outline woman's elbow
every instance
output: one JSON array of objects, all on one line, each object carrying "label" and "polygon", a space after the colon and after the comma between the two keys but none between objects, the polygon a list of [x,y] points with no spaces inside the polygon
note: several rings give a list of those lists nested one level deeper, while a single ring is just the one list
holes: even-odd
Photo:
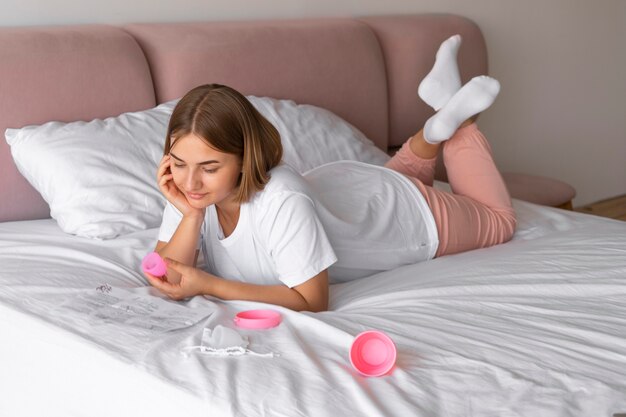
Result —
[{"label": "woman's elbow", "polygon": [[311,302],[307,300],[306,305],[306,306],[299,311],[308,311],[316,313],[326,311],[328,310],[328,299],[324,300],[316,300],[315,302]]}]

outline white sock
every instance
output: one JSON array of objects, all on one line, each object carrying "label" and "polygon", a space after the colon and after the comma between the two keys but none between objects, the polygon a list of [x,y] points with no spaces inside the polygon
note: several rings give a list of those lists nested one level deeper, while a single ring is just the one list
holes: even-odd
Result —
[{"label": "white sock", "polygon": [[461,87],[461,81],[457,61],[457,53],[462,41],[461,36],[457,34],[449,38],[441,44],[437,52],[434,66],[422,81],[418,88],[418,94],[428,105],[437,110],[443,107],[449,100]]},{"label": "white sock", "polygon": [[447,104],[434,115],[426,121],[423,132],[424,138],[428,143],[436,144],[446,140],[453,136],[457,129],[465,120],[489,108],[497,96],[500,90],[500,84],[496,79],[486,76],[476,76],[466,84],[449,100]]}]

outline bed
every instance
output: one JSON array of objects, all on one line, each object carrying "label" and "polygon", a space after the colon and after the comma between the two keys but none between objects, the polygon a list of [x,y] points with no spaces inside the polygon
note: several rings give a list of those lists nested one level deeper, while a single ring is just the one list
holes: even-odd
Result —
[{"label": "bed", "polygon": [[[205,327],[232,326],[235,313],[267,304],[196,297],[176,303],[149,286],[140,271],[141,258],[154,248],[159,228],[154,219],[116,236],[99,239],[68,233],[56,210],[18,167],[7,141],[0,141],[0,416],[168,416],[323,416],[346,415],[389,416],[608,416],[626,412],[626,223],[513,200],[519,223],[513,240],[503,245],[439,258],[331,286],[329,312],[295,312],[276,307],[284,319],[278,327],[264,331],[243,331],[255,352],[276,354],[272,357],[245,356],[220,358],[190,353],[185,348],[199,344]],[[486,46],[479,27],[463,17],[448,15],[406,15],[339,19],[5,28],[0,29],[0,129],[102,119],[158,107],[177,98],[196,85],[211,82],[228,84],[253,97],[268,97],[317,106],[348,122],[380,149],[401,145],[431,114],[416,98],[416,85],[428,71],[439,42],[458,32],[465,38],[459,59],[463,80],[487,72]],[[347,354],[356,334],[370,329],[384,331],[398,349],[396,365],[386,376],[367,378],[354,371]],[[89,177],[88,172],[74,171],[74,177]]]}]

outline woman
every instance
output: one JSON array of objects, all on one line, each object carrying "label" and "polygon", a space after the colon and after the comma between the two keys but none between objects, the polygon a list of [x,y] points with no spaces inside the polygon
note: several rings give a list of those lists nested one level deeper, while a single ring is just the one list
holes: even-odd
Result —
[{"label": "woman", "polygon": [[[328,308],[329,274],[334,282],[354,279],[382,271],[448,254],[494,245],[510,240],[515,228],[515,217],[508,192],[493,161],[488,143],[470,118],[490,107],[499,92],[499,82],[489,77],[476,77],[461,88],[455,56],[462,39],[457,35],[441,44],[433,71],[421,82],[418,95],[439,112],[427,121],[424,128],[408,140],[397,154],[383,167],[350,161],[342,161],[318,167],[302,176],[281,161],[282,149],[278,132],[240,93],[226,86],[206,85],[193,89],[180,100],[173,112],[168,129],[164,153],[157,175],[159,186],[168,201],[155,250],[168,262],[168,274],[161,279],[146,274],[150,283],[175,300],[201,294],[227,299],[252,300],[280,305],[296,310],[324,311]],[[446,193],[432,188],[437,152],[444,143],[444,159],[453,193]],[[207,271],[194,268],[201,250],[207,266]]]}]

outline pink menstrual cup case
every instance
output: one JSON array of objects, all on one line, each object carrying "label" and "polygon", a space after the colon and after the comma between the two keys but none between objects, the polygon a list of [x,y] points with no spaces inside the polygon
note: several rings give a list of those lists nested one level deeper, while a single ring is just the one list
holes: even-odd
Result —
[{"label": "pink menstrual cup case", "polygon": [[391,339],[385,334],[379,331],[366,331],[356,336],[352,344],[350,351],[350,361],[355,369],[364,376],[380,376],[384,375],[391,370],[395,363],[397,354],[395,345]]},{"label": "pink menstrual cup case", "polygon": [[143,258],[142,263],[142,267],[143,271],[152,275],[159,277],[166,275],[167,269],[165,262],[157,252],[151,252]]},{"label": "pink menstrual cup case", "polygon": [[249,310],[247,311],[239,312],[234,319],[236,325],[241,328],[250,329],[267,329],[275,327],[280,324],[282,319],[280,313],[272,310]]}]

